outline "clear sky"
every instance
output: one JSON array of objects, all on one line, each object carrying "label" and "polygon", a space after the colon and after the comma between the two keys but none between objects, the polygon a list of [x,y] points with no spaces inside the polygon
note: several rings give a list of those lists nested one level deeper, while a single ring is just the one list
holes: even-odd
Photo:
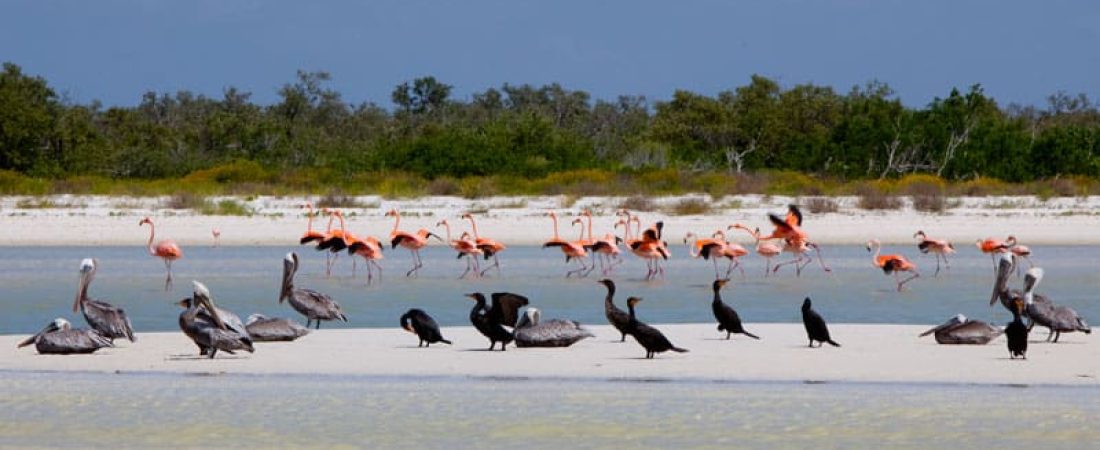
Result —
[{"label": "clear sky", "polygon": [[557,83],[607,99],[623,94],[641,94],[655,100],[667,99],[676,88],[711,94],[746,83],[753,72],[776,78],[785,86],[806,82],[834,86],[840,93],[874,78],[889,83],[907,105],[921,106],[937,96],[980,82],[1002,104],[1014,102],[1041,106],[1053,91],[1100,95],[1100,1],[943,1],[939,0],[735,1],[420,1],[275,1],[271,0],[145,1],[75,1],[0,0],[0,60],[15,62],[27,72],[46,77],[53,87],[82,103],[96,98],[108,105],[135,105],[143,92],[189,90],[218,98],[227,85],[253,92],[255,102],[277,102],[277,88],[293,80],[297,69],[330,71],[333,85],[351,103],[371,101],[390,107],[389,95],[396,84],[428,74],[454,86],[457,98],[505,83]]}]

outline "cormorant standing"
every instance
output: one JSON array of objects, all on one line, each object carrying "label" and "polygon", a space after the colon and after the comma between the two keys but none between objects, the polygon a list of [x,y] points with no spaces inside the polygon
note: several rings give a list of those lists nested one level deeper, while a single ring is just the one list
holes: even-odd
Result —
[{"label": "cormorant standing", "polygon": [[529,303],[527,298],[516,294],[508,293],[491,293],[492,301],[491,309],[486,307],[486,298],[479,292],[465,295],[476,302],[470,313],[470,320],[477,330],[489,339],[491,343],[489,350],[493,349],[497,342],[501,342],[501,351],[505,351],[507,343],[512,342],[514,338],[512,332],[508,331],[504,326],[514,327],[518,318],[518,310]]},{"label": "cormorant standing", "polygon": [[682,353],[690,351],[686,349],[675,347],[659,330],[636,319],[635,310],[635,305],[643,299],[635,297],[630,297],[627,301],[629,312],[630,321],[628,333],[632,335],[640,345],[644,347],[646,351],[646,359],[652,359],[655,354],[671,350]]},{"label": "cormorant standing", "polygon": [[607,295],[604,302],[605,314],[609,323],[621,333],[621,338],[620,342],[625,342],[625,338],[628,333],[631,318],[629,314],[614,305],[613,300],[616,288],[614,282],[609,279],[603,279],[598,282],[602,284],[607,288]]},{"label": "cormorant standing", "polygon": [[1007,344],[1011,359],[1015,359],[1018,356],[1025,359],[1027,350],[1029,329],[1022,321],[1021,316],[1024,309],[1024,301],[1020,299],[1016,299],[1014,303],[1013,316],[1013,321],[1008,324],[1005,329],[1005,334],[1007,338]]},{"label": "cormorant standing", "polygon": [[449,340],[443,338],[439,327],[435,320],[425,312],[419,309],[413,308],[400,317],[400,321],[401,327],[410,332],[416,334],[419,338],[419,342],[418,347],[429,346],[433,343],[443,342],[449,345],[452,344]]},{"label": "cormorant standing", "polygon": [[738,333],[743,334],[754,339],[759,339],[759,337],[746,331],[743,327],[738,314],[734,309],[722,301],[720,293],[721,288],[729,282],[729,279],[721,279],[713,281],[713,298],[712,307],[713,313],[718,323],[717,331],[726,331],[727,334],[726,339],[730,339],[731,333]]},{"label": "cormorant standing", "polygon": [[809,341],[809,347],[814,347],[813,342],[819,342],[819,347],[826,342],[836,347],[841,345],[831,340],[825,320],[816,312],[811,308],[811,299],[807,297],[802,305],[801,309],[804,325],[806,329]]}]

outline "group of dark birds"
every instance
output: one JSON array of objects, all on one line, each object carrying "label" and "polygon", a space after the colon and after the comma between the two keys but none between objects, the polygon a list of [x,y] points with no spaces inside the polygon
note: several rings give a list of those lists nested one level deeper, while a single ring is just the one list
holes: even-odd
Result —
[{"label": "group of dark birds", "polygon": [[[177,302],[184,310],[179,316],[179,329],[199,347],[199,356],[214,358],[217,352],[255,351],[253,343],[263,341],[292,341],[308,333],[310,324],[319,329],[321,321],[348,320],[338,304],[328,295],[309,289],[296,288],[293,281],[299,265],[298,256],[291,251],[283,259],[283,276],[278,303],[287,302],[308,320],[305,327],[290,319],[251,315],[246,323],[233,313],[216,306],[209,289],[202,282],[194,281],[192,295]],[[1005,334],[1011,358],[1026,358],[1029,331],[1037,324],[1050,330],[1046,340],[1057,342],[1063,332],[1091,332],[1087,323],[1071,308],[1059,305],[1035,291],[1044,274],[1043,269],[1034,266],[1023,275],[1023,289],[1008,289],[1008,281],[1017,264],[1013,253],[1002,253],[998,262],[990,305],[1000,301],[1014,316],[1004,329],[959,315],[920,335],[934,334],[937,343],[984,345]],[[566,347],[594,335],[575,321],[560,319],[541,321],[541,312],[523,295],[502,292],[490,294],[488,299],[481,293],[465,294],[474,304],[469,314],[470,323],[489,340],[491,352],[499,342],[501,352],[511,343],[518,347]],[[63,318],[54,319],[42,331],[20,343],[19,347],[35,344],[38,353],[51,354],[90,353],[105,347],[112,347],[114,339],[136,340],[129,320],[123,310],[103,301],[89,298],[88,290],[97,270],[97,260],[87,258],[81,262],[79,286],[72,309],[81,311],[90,329],[75,329]],[[685,352],[689,350],[674,345],[662,332],[638,318],[636,308],[642,298],[628,297],[626,312],[615,305],[616,285],[611,279],[599,280],[606,288],[604,307],[607,320],[620,334],[620,342],[631,336],[643,348],[647,359],[666,351]],[[721,278],[712,283],[713,297],[711,304],[718,330],[728,339],[735,333],[754,339],[761,338],[746,330],[737,311],[722,300],[721,291],[730,280]],[[420,346],[451,342],[443,337],[438,323],[424,310],[413,308],[399,318],[401,328],[417,335]],[[831,337],[825,320],[812,307],[811,298],[806,298],[800,308],[810,348],[827,344],[840,347]]]}]

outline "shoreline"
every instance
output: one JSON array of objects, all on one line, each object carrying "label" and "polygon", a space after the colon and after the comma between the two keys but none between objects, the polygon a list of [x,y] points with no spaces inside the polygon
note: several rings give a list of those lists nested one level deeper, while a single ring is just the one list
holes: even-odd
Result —
[{"label": "shoreline", "polygon": [[[157,224],[157,239],[172,238],[182,246],[213,245],[212,228],[221,230],[220,244],[228,246],[295,246],[306,225],[305,211],[298,207],[311,197],[211,197],[212,201],[233,201],[253,212],[250,216],[201,215],[193,210],[165,209],[166,197],[55,196],[39,197],[16,196],[0,197],[0,228],[5,230],[0,246],[69,246],[144,245],[149,231],[136,225],[143,216],[152,216]],[[971,244],[979,238],[1016,235],[1023,245],[1100,245],[1100,196],[1043,199],[1027,197],[967,197],[947,199],[952,206],[942,213],[917,212],[908,202],[898,210],[864,210],[856,207],[856,197],[833,197],[839,212],[815,214],[804,208],[804,228],[815,243],[855,245],[874,237],[888,245],[914,243],[912,234],[920,228],[932,237],[953,241],[957,247]],[[468,222],[458,219],[463,212],[474,212],[480,233],[509,245],[539,245],[553,234],[546,210],[556,210],[561,217],[561,235],[568,237],[577,231],[566,220],[588,207],[594,213],[594,235],[613,232],[614,214],[624,197],[498,197],[472,200],[455,197],[430,197],[392,201],[375,196],[353,197],[356,206],[344,208],[348,230],[360,235],[388,236],[394,222],[383,214],[393,207],[403,212],[402,228],[412,230],[420,228],[443,232],[433,225],[447,217],[456,235],[468,229]],[[638,213],[645,227],[658,220],[665,221],[666,240],[677,245],[688,231],[704,235],[738,221],[767,233],[771,228],[766,213],[783,213],[789,203],[801,203],[804,199],[780,196],[745,195],[711,199],[705,195],[654,198],[656,211]],[[698,215],[677,215],[669,211],[686,199],[703,199],[714,207],[710,213]],[[754,242],[745,232],[734,232],[727,237],[748,247]],[[323,230],[328,220],[316,219],[315,228]],[[32,205],[30,200],[46,202]]]},{"label": "shoreline", "polygon": [[0,372],[60,372],[138,374],[306,376],[311,375],[425,379],[440,378],[654,382],[749,383],[847,383],[1016,386],[1100,386],[1100,363],[1089,350],[1090,335],[1067,334],[1059,344],[1045,344],[1042,330],[1032,333],[1027,361],[1009,360],[1003,336],[985,346],[938,346],[931,337],[916,337],[930,325],[834,324],[829,327],[843,347],[807,348],[802,324],[754,324],[749,329],[763,338],[759,342],[737,335],[729,342],[709,324],[656,324],[675,343],[692,351],[682,354],[664,353],[649,361],[642,358],[644,351],[630,338],[619,344],[618,335],[609,325],[585,326],[596,335],[567,349],[510,348],[505,352],[486,352],[487,340],[470,327],[444,327],[442,333],[456,344],[416,348],[416,337],[397,328],[319,330],[291,343],[257,343],[255,354],[220,355],[213,361],[198,357],[194,345],[180,332],[140,333],[137,343],[119,342],[119,347],[104,349],[92,355],[37,355],[32,347],[14,348],[24,335],[0,335],[0,344],[14,353],[0,364]]}]

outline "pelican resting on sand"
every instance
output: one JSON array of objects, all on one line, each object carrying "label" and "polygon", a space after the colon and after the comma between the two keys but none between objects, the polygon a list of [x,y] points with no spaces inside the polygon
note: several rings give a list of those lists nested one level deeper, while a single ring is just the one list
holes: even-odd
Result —
[{"label": "pelican resting on sand", "polygon": [[430,346],[430,344],[442,342],[451,346],[452,342],[443,338],[438,324],[432,317],[422,310],[414,308],[409,310],[403,315],[399,319],[402,328],[409,332],[417,335],[419,339],[418,347]]},{"label": "pelican resting on sand", "polygon": [[923,337],[933,333],[937,344],[954,345],[985,345],[1003,334],[1002,329],[982,321],[969,319],[962,314],[958,314],[942,324],[926,331],[918,336]]},{"label": "pelican resting on sand", "polygon": [[89,258],[81,261],[79,285],[73,306],[73,312],[80,310],[89,326],[108,339],[125,338],[132,342],[136,340],[133,334],[133,330],[130,320],[122,309],[100,300],[94,300],[88,297],[88,288],[94,278],[97,268],[97,260]]},{"label": "pelican resting on sand", "polygon": [[91,353],[105,347],[113,347],[112,341],[95,330],[89,329],[71,329],[70,323],[62,318],[57,318],[35,335],[19,343],[19,349],[34,343],[38,354],[82,354]]},{"label": "pelican resting on sand", "polygon": [[200,354],[213,359],[218,350],[231,354],[238,350],[254,351],[251,338],[243,326],[228,325],[221,317],[219,310],[214,304],[207,287],[198,281],[193,281],[193,296],[179,302],[180,306],[187,308],[179,315],[179,325],[181,329],[200,349]]},{"label": "pelican resting on sand", "polygon": [[494,348],[497,342],[501,342],[501,351],[505,351],[506,344],[514,340],[513,333],[503,326],[514,327],[518,319],[518,310],[529,303],[528,299],[520,295],[509,293],[491,293],[492,301],[491,306],[487,307],[484,295],[480,293],[472,293],[465,296],[476,302],[469,315],[471,322],[475,328],[490,340],[490,351]]},{"label": "pelican resting on sand", "polygon": [[571,320],[555,319],[544,322],[540,322],[541,313],[536,307],[527,307],[517,323],[514,331],[515,347],[568,347],[584,338],[595,337],[592,333],[583,328],[579,323]]},{"label": "pelican resting on sand", "polygon": [[342,311],[339,304],[326,294],[309,289],[295,289],[292,281],[299,266],[299,259],[296,253],[290,251],[284,258],[283,280],[279,300],[281,304],[285,299],[298,312],[307,317],[306,329],[312,322],[316,322],[315,329],[319,329],[321,321],[337,320],[348,321],[347,317]]},{"label": "pelican resting on sand", "polygon": [[248,318],[245,324],[245,328],[254,342],[293,341],[309,333],[309,329],[294,320],[285,318],[270,318],[260,314],[252,314]]},{"label": "pelican resting on sand", "polygon": [[1034,293],[1036,287],[1044,276],[1043,268],[1033,267],[1026,272],[1024,278],[1024,291],[1008,290],[1007,281],[1012,272],[1015,265],[1015,256],[1011,253],[1002,253],[998,264],[996,281],[990,302],[991,306],[999,299],[1004,306],[1011,312],[1015,312],[1015,301],[1022,298],[1024,302],[1024,314],[1030,321],[1028,325],[1029,330],[1036,324],[1048,328],[1047,341],[1059,342],[1060,334],[1078,331],[1089,334],[1092,330],[1087,323],[1076,311],[1069,307],[1057,305],[1047,297]]}]

